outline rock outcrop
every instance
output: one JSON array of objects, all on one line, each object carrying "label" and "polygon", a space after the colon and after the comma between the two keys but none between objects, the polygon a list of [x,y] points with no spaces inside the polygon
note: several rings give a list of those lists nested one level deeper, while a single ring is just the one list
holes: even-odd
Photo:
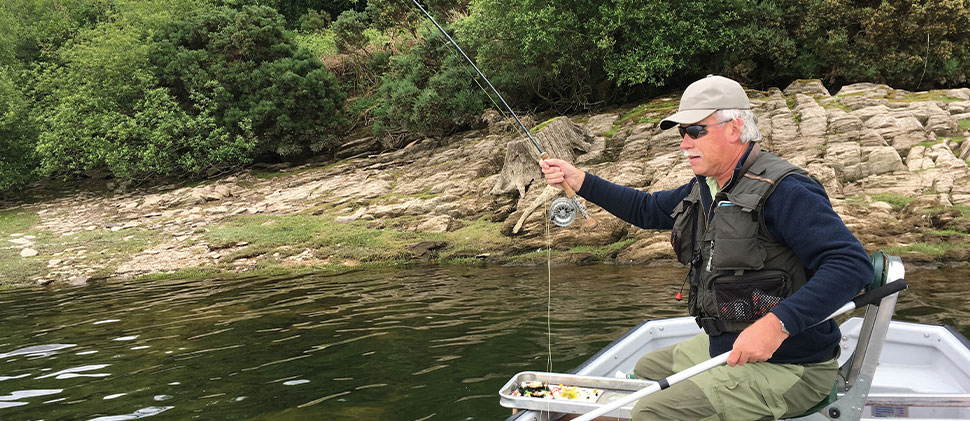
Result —
[{"label": "rock outcrop", "polygon": [[[632,227],[589,202],[586,206],[599,225],[594,229],[552,227],[547,238],[547,204],[562,193],[545,185],[536,162],[540,156],[531,142],[493,114],[483,117],[489,127],[440,139],[422,139],[392,152],[375,153],[376,140],[366,137],[348,140],[338,156],[350,158],[324,167],[311,165],[279,169],[283,176],[264,179],[245,173],[192,187],[158,186],[147,191],[120,190],[106,195],[84,192],[27,205],[41,218],[40,227],[55,236],[69,236],[93,230],[155,230],[166,239],[125,256],[112,256],[104,264],[77,265],[82,256],[98,253],[83,246],[48,256],[30,240],[20,237],[9,240],[25,258],[48,260],[49,278],[82,279],[110,268],[120,273],[142,273],[213,264],[241,245],[205,245],[202,232],[240,214],[279,215],[302,213],[345,223],[364,220],[368,229],[447,234],[476,221],[486,221],[511,240],[499,249],[480,249],[469,253],[498,260],[551,245],[562,250],[580,246],[603,247],[600,257],[622,263],[672,262],[668,233]],[[761,146],[809,170],[823,182],[837,211],[869,250],[937,241],[950,245],[942,257],[913,254],[912,261],[965,261],[970,228],[970,144],[966,128],[970,122],[970,89],[912,93],[869,82],[844,86],[833,96],[818,80],[798,81],[785,88],[749,92],[763,138]],[[656,123],[676,108],[677,98],[653,100],[650,107],[552,119],[532,130],[537,141],[552,157],[565,159],[611,181],[647,191],[675,188],[688,181],[693,173],[677,148],[681,140],[675,130],[661,131]],[[431,259],[448,246],[439,240],[414,243],[411,248],[414,257]],[[321,262],[306,251],[287,262]],[[232,265],[248,268],[244,255]]]}]

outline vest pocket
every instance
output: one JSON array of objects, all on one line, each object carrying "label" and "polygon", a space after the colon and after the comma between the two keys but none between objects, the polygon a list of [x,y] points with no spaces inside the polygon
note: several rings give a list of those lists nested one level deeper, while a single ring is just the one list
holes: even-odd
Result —
[{"label": "vest pocket", "polygon": [[716,207],[713,225],[715,242],[711,260],[712,270],[761,270],[767,255],[758,238],[759,222],[755,212],[744,207],[728,203],[727,205],[720,205]]},{"label": "vest pocket", "polygon": [[671,215],[674,220],[674,225],[671,231],[671,244],[679,262],[685,265],[691,264],[693,249],[694,238],[692,236],[696,235],[696,219],[694,216],[694,207],[691,201],[683,200],[675,209]]},{"label": "vest pocket", "polygon": [[740,276],[724,275],[715,277],[713,281],[718,317],[725,321],[754,322],[768,313],[770,309],[778,305],[784,297],[789,296],[790,282],[790,276],[782,270],[767,270]]}]

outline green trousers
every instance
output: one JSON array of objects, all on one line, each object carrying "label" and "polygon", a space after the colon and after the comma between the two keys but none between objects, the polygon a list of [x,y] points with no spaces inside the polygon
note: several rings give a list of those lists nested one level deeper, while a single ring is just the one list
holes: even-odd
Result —
[{"label": "green trousers", "polygon": [[[782,364],[762,362],[732,367],[724,365],[703,372],[663,390],[644,397],[635,404],[632,417],[634,421],[657,420],[768,420],[801,415],[826,397],[834,385],[838,369],[837,358],[825,362],[809,364]],[[639,378],[659,380],[709,359],[709,340],[707,334],[700,334],[683,342],[648,353],[637,362],[634,373]]]}]

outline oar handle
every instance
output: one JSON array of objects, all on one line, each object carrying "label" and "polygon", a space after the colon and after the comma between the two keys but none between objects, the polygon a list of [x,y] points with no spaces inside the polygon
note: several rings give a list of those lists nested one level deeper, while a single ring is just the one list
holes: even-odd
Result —
[{"label": "oar handle", "polygon": [[[590,229],[594,228],[598,224],[588,213],[578,201],[576,192],[571,187],[565,180],[558,185],[563,189],[567,197],[572,200],[577,209],[583,216],[585,220],[586,227]],[[541,152],[539,157],[543,160],[549,159],[551,158],[547,152]]]},{"label": "oar handle", "polygon": [[875,303],[876,302],[887,296],[907,288],[908,286],[905,280],[901,278],[899,279],[885,284],[875,289],[869,291],[857,297],[852,300],[856,308]]},{"label": "oar handle", "polygon": [[666,389],[672,385],[705,371],[725,363],[730,353],[726,352],[715,357],[697,364],[648,386],[637,391],[577,417],[573,421],[588,421],[636,401],[655,392]]}]

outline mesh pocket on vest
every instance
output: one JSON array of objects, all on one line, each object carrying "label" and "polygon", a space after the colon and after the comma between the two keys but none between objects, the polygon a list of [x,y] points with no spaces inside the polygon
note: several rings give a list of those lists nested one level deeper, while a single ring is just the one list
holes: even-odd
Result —
[{"label": "mesh pocket on vest", "polygon": [[784,274],[778,273],[769,278],[759,277],[755,280],[747,279],[725,279],[715,280],[714,285],[718,317],[725,321],[737,321],[752,322],[764,316],[774,307],[778,305],[787,294],[788,285],[787,278]]}]

